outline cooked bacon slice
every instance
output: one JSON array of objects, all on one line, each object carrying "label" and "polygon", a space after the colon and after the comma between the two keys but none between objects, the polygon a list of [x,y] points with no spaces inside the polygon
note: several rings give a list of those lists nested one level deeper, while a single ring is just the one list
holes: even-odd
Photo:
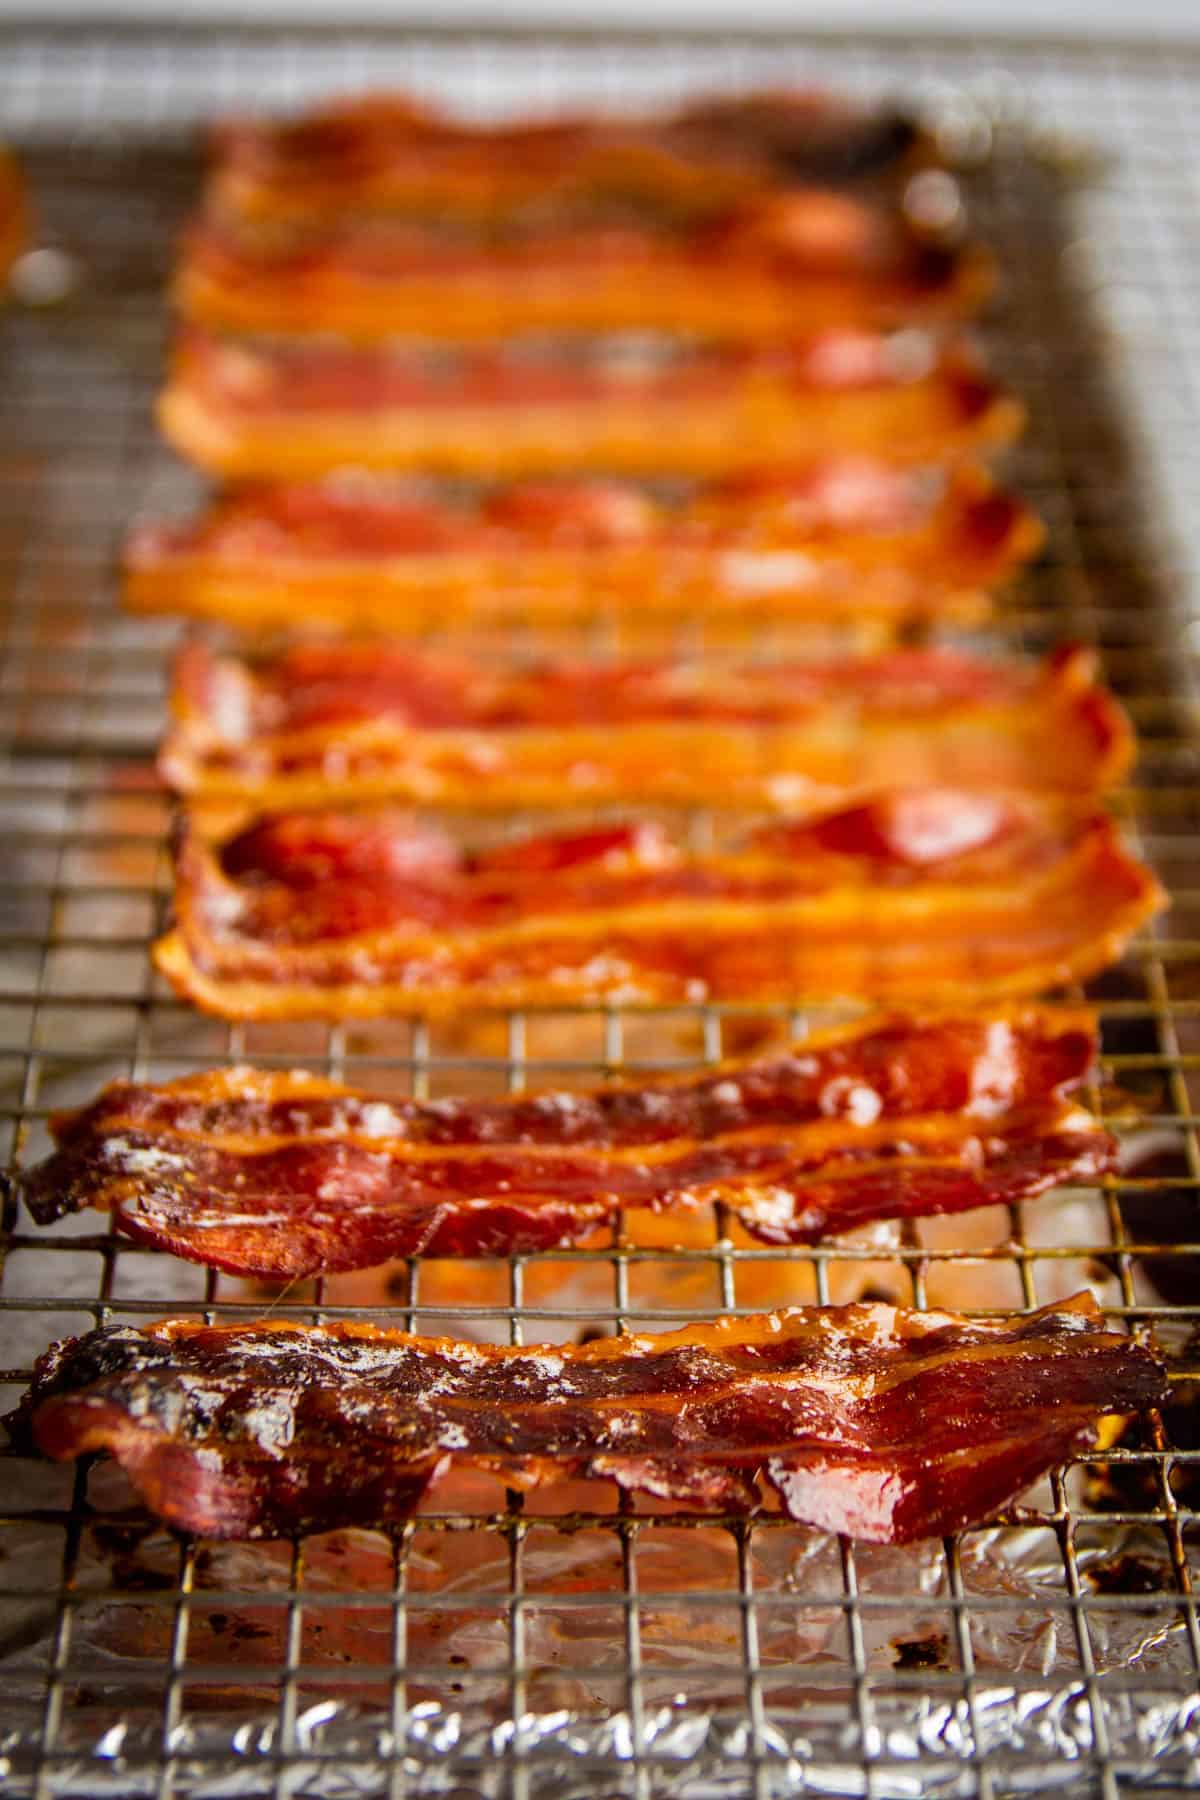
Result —
[{"label": "cooked bacon slice", "polygon": [[25,247],[29,226],[24,183],[16,161],[4,147],[0,144],[0,292],[17,257]]},{"label": "cooked bacon slice", "polygon": [[104,1450],[116,1456],[151,1511],[175,1527],[214,1537],[247,1538],[401,1522],[446,1471],[466,1468],[530,1489],[581,1476],[709,1511],[743,1513],[768,1499],[797,1521],[872,1541],[900,1544],[978,1524],[1051,1468],[1092,1443],[1099,1418],[1155,1406],[1165,1395],[1164,1371],[1154,1355],[1122,1333],[1105,1330],[1096,1301],[1086,1293],[1031,1314],[985,1320],[876,1305],[806,1308],[570,1346],[496,1347],[417,1337],[356,1322],[309,1326],[270,1320],[219,1326],[178,1319],[145,1326],[113,1325],[55,1345],[42,1357],[10,1429],[59,1461]]},{"label": "cooked bacon slice", "polygon": [[119,1229],[138,1240],[234,1274],[284,1280],[375,1265],[398,1256],[503,1256],[577,1243],[615,1222],[620,1208],[682,1209],[723,1201],[752,1236],[768,1243],[809,1243],[881,1218],[955,1212],[1027,1198],[1068,1181],[1099,1176],[1115,1165],[1115,1141],[1066,1096],[1088,1076],[1096,1050],[1095,1025],[1087,1013],[1032,1012],[871,1023],[815,1038],[769,1058],[736,1061],[679,1079],[498,1099],[388,1100],[299,1073],[216,1071],[154,1087],[113,1083],[90,1106],[52,1119],[58,1152],[13,1183],[40,1224],[89,1205],[112,1210]]},{"label": "cooked bacon slice", "polygon": [[819,189],[796,189],[741,205],[720,219],[682,230],[628,223],[509,230],[506,234],[450,235],[442,223],[381,228],[339,219],[325,233],[278,246],[210,220],[198,223],[188,235],[172,292],[183,317],[216,330],[299,336],[330,332],[367,345],[405,337],[487,342],[530,332],[680,331],[732,341],[765,342],[845,324],[872,328],[938,324],[965,318],[982,306],[991,285],[991,261],[975,246],[951,247],[923,241],[883,209]]},{"label": "cooked bacon slice", "polygon": [[124,602],[136,610],[182,612],[248,626],[293,626],[296,620],[397,633],[454,623],[572,623],[609,612],[625,621],[702,619],[705,625],[771,616],[836,628],[870,623],[888,632],[927,622],[978,623],[990,612],[989,595],[1041,548],[1042,526],[1018,498],[997,488],[978,465],[966,465],[942,481],[863,457],[830,457],[807,467],[765,469],[715,483],[669,505],[628,483],[579,480],[519,484],[481,496],[474,506],[452,505],[430,488],[355,472],[320,483],[244,490],[222,498],[192,522],[135,529],[126,548]]},{"label": "cooked bacon slice", "polygon": [[931,157],[931,148],[912,121],[886,109],[864,109],[824,92],[784,91],[709,99],[672,114],[634,118],[595,116],[558,117],[485,127],[455,119],[397,92],[343,100],[289,122],[230,121],[216,134],[209,197],[210,211],[277,232],[347,215],[399,214],[482,222],[534,215],[626,217],[631,208],[673,218],[706,217],[738,200],[799,181],[855,180]]},{"label": "cooked bacon slice", "polygon": [[553,808],[584,801],[704,802],[814,810],[872,792],[937,784],[1094,794],[1115,783],[1132,761],[1133,733],[1115,701],[1095,684],[1094,657],[1072,649],[1044,663],[998,662],[951,650],[912,650],[810,663],[549,663],[497,668],[367,640],[300,644],[256,663],[191,643],[176,660],[172,725],[159,770],[176,790],[206,800],[242,799],[271,810],[396,798],[452,806]]},{"label": "cooked bacon slice", "polygon": [[628,1004],[727,1000],[788,1003],[844,997],[899,1003],[984,1003],[1006,995],[1028,995],[1098,971],[1118,956],[1128,936],[1163,903],[1151,873],[1123,850],[1109,817],[1060,802],[950,790],[920,790],[886,796],[816,819],[763,827],[738,850],[693,855],[658,827],[615,825],[466,852],[445,834],[391,813],[318,813],[269,816],[216,846],[185,828],[177,851],[176,928],[155,945],[156,964],[181,993],[229,1018],[342,1017],[617,1001]]},{"label": "cooked bacon slice", "polygon": [[710,476],[772,460],[811,460],[831,452],[873,454],[910,467],[952,459],[974,448],[1008,442],[1021,427],[1022,408],[992,384],[961,345],[940,348],[847,329],[826,332],[796,345],[761,348],[582,339],[549,352],[521,345],[458,350],[439,356],[415,348],[345,346],[335,341],[222,340],[194,326],[181,336],[159,408],[160,424],[174,448],[206,469],[231,479],[312,477],[345,465],[503,477],[561,470]]}]

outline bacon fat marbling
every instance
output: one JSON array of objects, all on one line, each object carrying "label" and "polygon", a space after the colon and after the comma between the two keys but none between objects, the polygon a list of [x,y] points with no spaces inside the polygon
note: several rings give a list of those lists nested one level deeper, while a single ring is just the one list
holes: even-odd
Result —
[{"label": "bacon fat marbling", "polygon": [[446,1471],[476,1469],[517,1487],[550,1486],[577,1475],[710,1512],[743,1513],[768,1500],[796,1520],[863,1539],[894,1544],[944,1534],[984,1520],[1053,1466],[1091,1444],[1099,1417],[1154,1406],[1165,1394],[1162,1365],[1127,1335],[1106,1330],[1094,1299],[1085,1294],[1033,1314],[987,1319],[874,1305],[802,1309],[572,1346],[499,1348],[422,1338],[352,1322],[308,1327],[273,1320],[211,1327],[191,1320],[109,1326],[54,1346],[41,1360],[11,1428],[57,1460],[107,1450],[119,1460],[150,1510],[174,1526],[214,1537],[246,1538],[402,1522]]}]

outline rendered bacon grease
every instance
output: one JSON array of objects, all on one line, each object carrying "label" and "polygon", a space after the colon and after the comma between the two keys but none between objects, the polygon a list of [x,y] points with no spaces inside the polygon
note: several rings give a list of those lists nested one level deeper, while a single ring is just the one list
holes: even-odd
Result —
[{"label": "rendered bacon grease", "polygon": [[941,476],[893,467],[877,457],[827,455],[808,465],[766,467],[665,497],[635,483],[574,477],[500,485],[462,498],[421,479],[342,471],[323,482],[254,487],[222,496],[190,523],[139,525],[126,545],[124,603],[135,610],[181,612],[249,627],[310,624],[401,633],[452,623],[569,623],[609,612],[625,624],[697,616],[710,626],[775,617],[827,627],[872,626],[881,632],[933,621],[970,624],[988,615],[991,594],[1040,548],[1043,530],[1028,508],[972,463]]},{"label": "rendered bacon grease", "polygon": [[235,1274],[284,1279],[373,1266],[396,1256],[507,1255],[578,1243],[615,1223],[622,1208],[680,1209],[722,1201],[751,1235],[767,1243],[807,1243],[883,1218],[947,1213],[1028,1198],[1064,1182],[1094,1178],[1115,1165],[1115,1142],[1069,1095],[1091,1071],[1097,1046],[1094,1021],[1085,1013],[1030,1010],[1003,1015],[870,1023],[804,1042],[785,1052],[670,1080],[496,1099],[387,1100],[309,1076],[238,1069],[206,1073],[160,1086],[114,1083],[92,1105],[52,1120],[58,1151],[14,1184],[42,1224],[87,1205],[111,1209],[119,1229],[142,1242]]},{"label": "rendered bacon grease", "polygon": [[711,1512],[747,1512],[767,1499],[798,1521],[873,1541],[899,1544],[980,1523],[1052,1467],[1091,1443],[1100,1416],[1153,1406],[1164,1396],[1164,1371],[1153,1356],[1123,1333],[1108,1332],[1090,1295],[1033,1314],[984,1320],[875,1305],[802,1309],[564,1347],[493,1347],[416,1337],[363,1324],[296,1325],[271,1320],[214,1327],[187,1320],[110,1326],[55,1346],[42,1357],[12,1427],[57,1460],[103,1450],[116,1456],[150,1509],[171,1525],[213,1537],[248,1538],[403,1521],[445,1471],[467,1467],[531,1489],[580,1476]]},{"label": "rendered bacon grease", "polygon": [[914,1005],[976,1003],[1042,992],[1105,967],[1163,900],[1152,874],[1124,850],[1110,818],[1077,803],[934,788],[889,795],[813,819],[763,826],[732,851],[697,854],[649,822],[543,835],[472,851],[442,831],[395,813],[306,813],[265,817],[217,844],[188,829],[178,844],[174,927],[155,947],[156,964],[180,992],[208,1010],[230,1018],[347,1017],[614,1001],[644,1003],[850,999]]},{"label": "rendered bacon grease", "polygon": [[1039,664],[997,661],[948,650],[908,650],[800,664],[666,661],[600,664],[569,660],[497,666],[366,641],[300,644],[257,662],[190,644],[176,661],[172,724],[159,769],[175,789],[203,800],[241,799],[272,810],[389,799],[456,806],[554,809],[580,801],[649,801],[816,810],[889,788],[918,788],[951,779],[957,786],[1095,794],[1116,783],[1133,758],[1133,732],[1115,701],[1096,685],[1093,655],[1077,650]]}]

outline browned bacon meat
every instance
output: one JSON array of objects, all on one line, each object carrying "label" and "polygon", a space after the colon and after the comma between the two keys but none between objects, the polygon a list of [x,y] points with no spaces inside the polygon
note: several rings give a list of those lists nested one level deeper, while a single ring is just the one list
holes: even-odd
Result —
[{"label": "browned bacon meat", "polygon": [[880,1218],[946,1213],[1029,1197],[1066,1181],[1098,1176],[1114,1164],[1115,1142],[1067,1095],[1089,1074],[1097,1039],[1088,1014],[1033,1010],[1001,1015],[869,1023],[804,1041],[782,1055],[724,1065],[679,1079],[493,1099],[395,1100],[364,1094],[306,1075],[220,1070],[153,1087],[116,1083],[89,1106],[52,1120],[58,1151],[14,1184],[42,1224],[86,1205],[111,1209],[120,1229],[136,1239],[235,1274],[284,1279],[370,1266],[401,1255],[486,1255],[528,1252],[578,1242],[613,1224],[621,1208],[686,1208],[723,1201],[752,1236],[771,1243],[808,1243]]},{"label": "browned bacon meat", "polygon": [[469,346],[437,355],[410,345],[347,345],[336,340],[227,339],[191,326],[180,339],[158,411],[163,430],[176,450],[228,480],[310,478],[345,466],[504,478],[559,471],[713,476],[771,461],[804,461],[832,453],[873,455],[907,467],[952,461],[971,450],[1010,441],[1023,422],[1021,406],[991,383],[962,343],[936,347],[907,332],[894,337],[846,328],[829,330],[795,344],[748,346],[604,337],[547,345]]},{"label": "browned bacon meat", "polygon": [[802,1309],[564,1347],[484,1347],[346,1323],[312,1327],[269,1321],[213,1327],[187,1320],[106,1327],[47,1351],[13,1425],[58,1460],[104,1449],[118,1458],[151,1510],[174,1526],[211,1536],[243,1538],[402,1521],[445,1470],[465,1466],[529,1488],[579,1475],[710,1511],[744,1512],[767,1498],[796,1520],[869,1540],[898,1543],[954,1531],[987,1518],[1043,1473],[1090,1443],[1099,1416],[1154,1406],[1165,1392],[1162,1366],[1126,1335],[1105,1330],[1095,1301],[1085,1294],[1034,1314],[985,1320],[876,1305]]},{"label": "browned bacon meat", "polygon": [[472,850],[400,814],[318,813],[267,817],[216,845],[187,830],[177,851],[176,928],[156,945],[157,966],[187,997],[225,1017],[339,1017],[454,1011],[473,1003],[500,1007],[725,1000],[784,1002],[844,998],[902,1004],[976,1004],[1040,992],[1105,967],[1163,900],[1152,875],[1123,849],[1110,819],[1073,802],[955,790],[908,790],[815,818],[764,826],[737,848],[698,855],[658,826],[616,824]]},{"label": "browned bacon meat", "polygon": [[444,222],[365,223],[346,216],[285,243],[209,216],[191,228],[172,290],[183,317],[216,330],[293,336],[334,333],[360,343],[384,343],[403,337],[480,343],[536,332],[678,331],[748,343],[784,340],[832,326],[859,325],[876,329],[961,321],[979,308],[991,287],[991,260],[975,245],[932,242],[909,229],[893,210],[818,188],[797,188],[733,205],[717,218],[687,225],[647,221],[522,222],[476,232],[448,231]]},{"label": "browned bacon meat", "polygon": [[875,792],[952,780],[959,786],[1091,794],[1113,785],[1132,760],[1133,734],[1118,706],[1095,682],[1094,658],[1086,651],[1068,651],[1040,664],[990,660],[943,648],[799,663],[583,662],[570,660],[495,666],[364,640],[302,644],[258,661],[189,644],[177,661],[173,695],[174,724],[160,759],[160,771],[175,789],[204,800],[243,800],[274,810],[388,799],[480,808],[557,808],[579,801],[653,801],[814,810]]},{"label": "browned bacon meat", "polygon": [[131,609],[188,613],[247,626],[313,624],[403,634],[456,624],[568,623],[610,613],[625,631],[697,617],[707,630],[771,616],[834,632],[891,632],[925,621],[975,622],[989,611],[989,596],[1038,550],[1041,525],[1015,495],[998,488],[978,465],[964,465],[945,474],[896,468],[878,457],[829,455],[806,465],[761,468],[669,496],[628,481],[571,478],[513,483],[465,495],[421,480],[343,471],[321,482],[250,488],[223,495],[193,521],[137,527],[126,546],[124,599]]},{"label": "browned bacon meat", "polygon": [[714,97],[675,112],[644,116],[560,116],[483,126],[447,115],[401,92],[358,96],[284,122],[241,120],[227,122],[216,135],[207,202],[212,215],[254,227],[273,241],[332,217],[429,217],[481,224],[519,217],[703,219],[735,202],[802,181],[857,181],[932,158],[932,146],[912,120],[889,109],[866,108],[821,91],[781,91]]},{"label": "browned bacon meat", "polygon": [[0,294],[2,292],[11,269],[17,258],[26,245],[30,226],[24,181],[16,161],[4,146],[0,144]]}]

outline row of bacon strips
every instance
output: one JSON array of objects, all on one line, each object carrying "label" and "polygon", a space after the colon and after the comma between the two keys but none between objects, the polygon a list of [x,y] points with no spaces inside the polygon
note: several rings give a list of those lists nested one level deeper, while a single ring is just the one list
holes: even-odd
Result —
[{"label": "row of bacon strips", "polygon": [[[469,1024],[490,1008],[711,1001],[886,1003],[907,1009],[680,1077],[496,1099],[394,1100],[299,1074],[222,1070],[157,1087],[119,1083],[53,1125],[59,1148],[15,1185],[38,1222],[94,1205],[131,1238],[237,1276],[278,1281],[373,1268],[397,1257],[484,1258],[612,1240],[689,1243],[697,1214],[719,1205],[733,1241],[787,1248],[878,1224],[1008,1204],[1111,1171],[1117,1146],[1075,1096],[1095,1072],[1095,1020],[1027,998],[1102,970],[1162,902],[1154,877],[1125,850],[1102,802],[1133,760],[1130,726],[1079,650],[1032,664],[900,642],[913,628],[977,622],[1041,538],[1038,524],[973,458],[1016,433],[1020,408],[992,385],[960,333],[991,284],[988,257],[956,232],[957,191],[912,123],[810,95],[764,95],[633,121],[576,120],[483,131],[391,98],[224,132],[173,291],[184,323],[160,413],[173,444],[235,487],[192,523],[137,530],[127,553],[127,601],[252,629],[305,623],[383,635],[183,649],[161,770],[190,808],[178,836],[175,922],[154,955],[180,993],[230,1020],[434,1014]],[[1032,1316],[987,1321],[872,1305],[809,1307],[564,1349],[493,1350],[360,1326],[108,1327],[46,1353],[12,1429],[55,1457],[110,1450],[160,1516],[192,1531],[247,1537],[404,1518],[457,1469],[519,1487],[596,1480],[663,1502],[737,1513],[764,1503],[826,1528],[897,1543],[977,1522],[1094,1438],[1097,1419],[1159,1401],[1162,1367],[1081,1297]],[[809,627],[809,654],[789,660],[515,661],[415,646],[424,628],[578,623],[594,618]],[[500,813],[585,805],[624,809],[607,823],[492,833],[434,823],[423,807]],[[715,836],[703,844],[645,815],[654,804],[716,807]]]},{"label": "row of bacon strips", "polygon": [[[284,128],[248,124],[226,130],[174,286],[183,327],[159,414],[171,442],[205,469],[246,486],[188,525],[140,530],[129,547],[129,603],[260,625],[290,624],[299,609],[329,625],[394,631],[440,623],[572,622],[594,614],[757,622],[770,615],[875,632],[985,615],[991,592],[1039,546],[1038,522],[970,459],[1018,431],[1021,409],[986,377],[962,332],[991,283],[987,256],[960,238],[955,188],[913,126],[803,95],[752,97],[624,123],[590,119],[482,131],[392,98],[341,105]],[[449,493],[429,476],[470,478]]]}]

